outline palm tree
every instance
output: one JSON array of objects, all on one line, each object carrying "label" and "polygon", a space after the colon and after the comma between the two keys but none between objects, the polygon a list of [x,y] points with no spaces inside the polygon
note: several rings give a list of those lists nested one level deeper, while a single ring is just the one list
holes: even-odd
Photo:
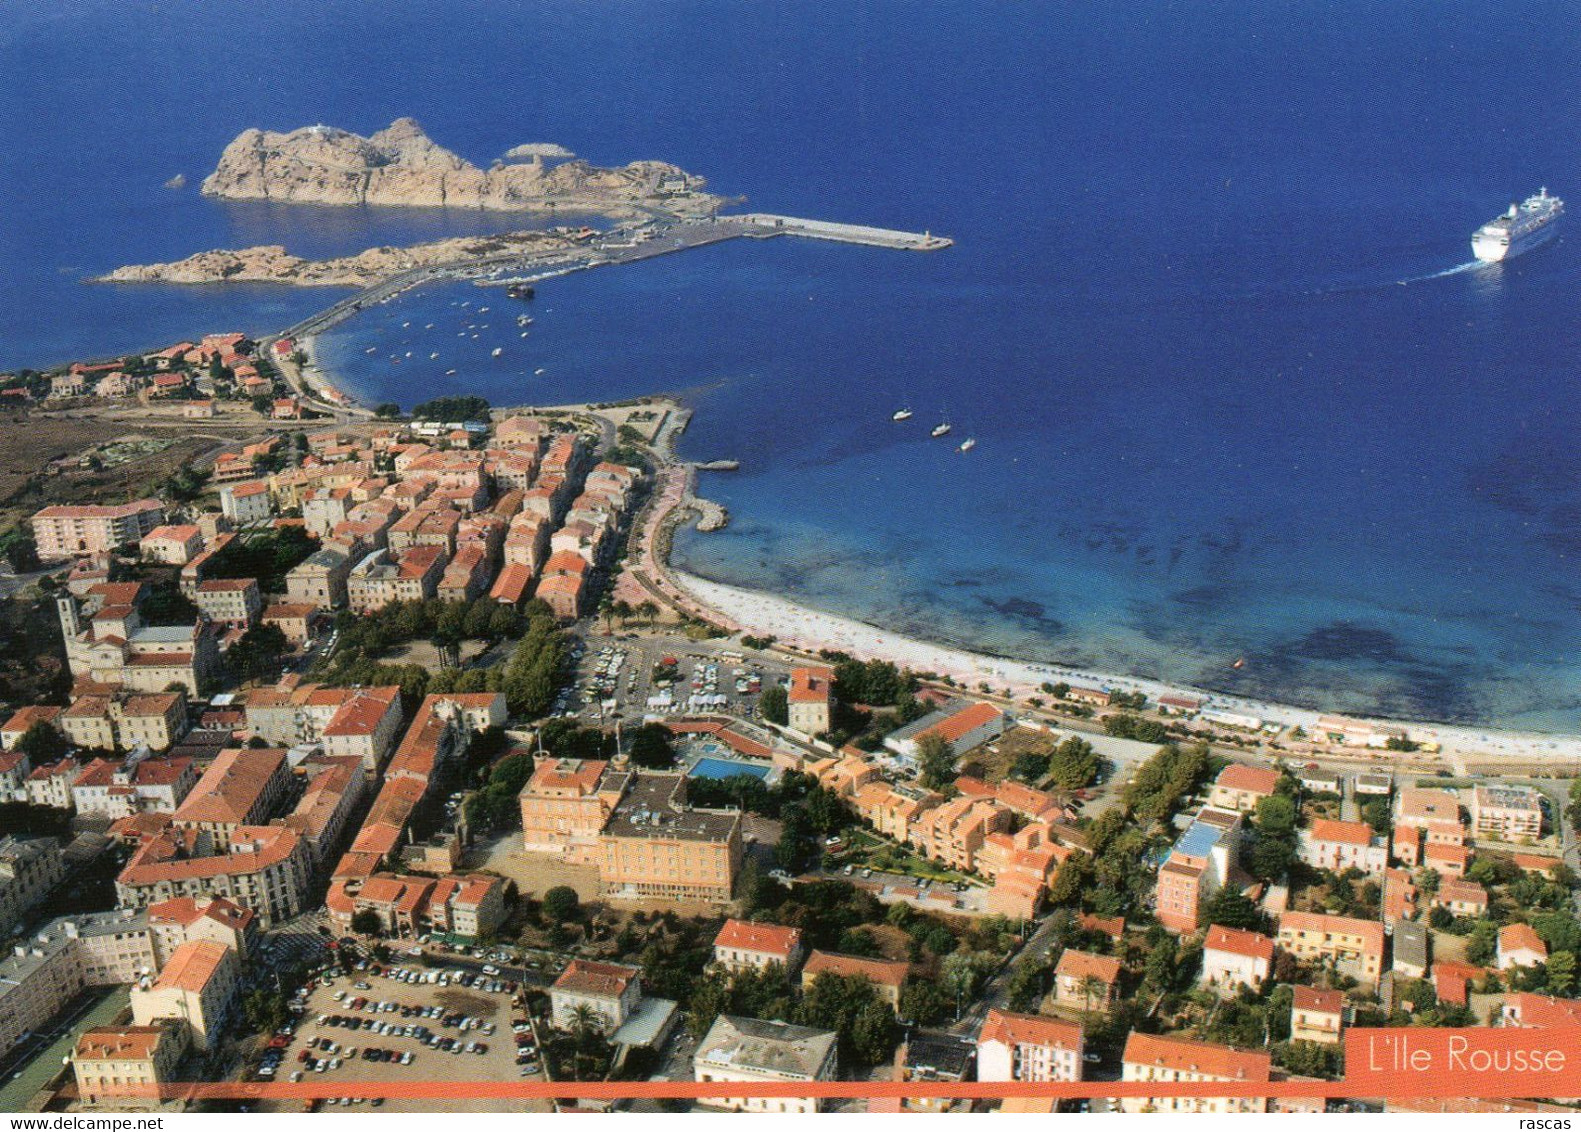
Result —
[{"label": "palm tree", "polygon": [[1097,997],[1107,1002],[1108,992],[1108,985],[1100,978],[1094,974],[1088,974],[1081,979],[1081,988],[1084,1000],[1084,1013],[1092,1013],[1092,1000]]},{"label": "palm tree", "polygon": [[650,626],[651,626],[656,619],[659,612],[659,607],[657,603],[650,598],[642,601],[637,608],[639,613],[645,618]]}]

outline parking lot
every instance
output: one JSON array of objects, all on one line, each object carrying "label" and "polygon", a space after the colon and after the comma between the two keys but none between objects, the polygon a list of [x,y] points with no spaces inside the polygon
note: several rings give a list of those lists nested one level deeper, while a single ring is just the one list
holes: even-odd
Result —
[{"label": "parking lot", "polygon": [[[344,1089],[345,1099],[322,1102],[324,1107],[385,1107],[395,1111],[424,1111],[432,1108],[432,1100],[358,1099],[358,1082],[381,1083],[543,1079],[536,1041],[524,1011],[513,1007],[513,984],[506,979],[453,967],[393,966],[383,970],[371,963],[366,968],[309,985],[292,1003],[295,1020],[275,1035],[255,1078],[293,1083],[311,1081]],[[522,1111],[523,1101],[460,1099],[446,1102],[446,1108],[473,1111]],[[300,1109],[300,1104],[275,1104],[275,1110]]]},{"label": "parking lot", "polygon": [[594,723],[615,718],[668,717],[716,711],[754,718],[762,689],[788,679],[789,666],[765,653],[749,653],[727,641],[693,641],[678,635],[603,634],[590,631],[573,647],[578,669],[575,685],[563,692],[554,712],[575,716]]}]

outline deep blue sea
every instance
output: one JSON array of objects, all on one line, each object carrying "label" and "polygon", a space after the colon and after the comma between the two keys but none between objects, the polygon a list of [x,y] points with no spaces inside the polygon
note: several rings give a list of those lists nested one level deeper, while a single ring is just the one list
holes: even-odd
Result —
[{"label": "deep blue sea", "polygon": [[[1345,710],[1573,731],[1581,727],[1581,219],[1570,217],[1559,241],[1507,265],[1437,276],[1468,261],[1470,230],[1537,186],[1581,200],[1581,11],[1559,2],[1306,2],[744,5],[718,0],[507,3],[188,0],[91,2],[0,11],[0,367],[139,349],[217,328],[278,328],[333,298],[322,290],[83,287],[88,272],[263,241],[316,255],[531,223],[512,215],[223,204],[199,197],[195,184],[242,127],[333,123],[365,133],[410,113],[440,142],[481,163],[520,141],[557,141],[598,162],[667,158],[763,210],[947,233],[956,247],[924,256],[789,240],[743,241],[541,286],[526,340],[502,294],[466,285],[420,291],[347,324],[320,341],[320,359],[362,396],[412,403],[451,388],[522,404],[686,389],[700,410],[683,446],[689,456],[740,458],[742,471],[703,483],[733,514],[725,533],[679,539],[677,560],[691,570],[938,640]],[[951,441],[929,441],[927,429],[947,415]]]}]

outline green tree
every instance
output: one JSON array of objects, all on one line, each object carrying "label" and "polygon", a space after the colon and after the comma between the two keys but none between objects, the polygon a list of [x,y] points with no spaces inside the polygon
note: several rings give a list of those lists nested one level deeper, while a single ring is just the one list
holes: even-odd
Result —
[{"label": "green tree", "polygon": [[1285,795],[1275,794],[1260,800],[1257,806],[1257,827],[1261,832],[1277,835],[1291,834],[1295,830],[1297,818],[1297,809],[1293,800]]},{"label": "green tree", "polygon": [[1391,826],[1391,820],[1390,809],[1387,798],[1376,797],[1368,800],[1361,808],[1362,819],[1378,834],[1383,835],[1389,833]]},{"label": "green tree", "polygon": [[631,761],[639,766],[650,769],[666,769],[674,766],[675,760],[671,731],[661,723],[645,723],[633,734],[628,751]]},{"label": "green tree", "polygon": [[759,707],[764,719],[769,722],[781,725],[788,725],[788,699],[787,690],[782,686],[775,684],[767,687],[763,690],[759,699]]},{"label": "green tree", "polygon": [[953,782],[956,778],[955,755],[952,744],[935,730],[923,734],[917,743],[917,758],[922,784],[929,789],[938,789]]},{"label": "green tree", "polygon": [[1577,961],[1575,953],[1567,951],[1551,953],[1545,965],[1545,975],[1548,988],[1552,994],[1562,997],[1567,996],[1576,985]]},{"label": "green tree", "polygon": [[1474,924],[1466,944],[1466,957],[1468,962],[1478,966],[1489,966],[1495,959],[1497,947],[1497,926],[1490,921],[1482,920]]},{"label": "green tree", "polygon": [[1069,737],[1060,744],[1049,761],[1049,769],[1054,785],[1069,790],[1079,789],[1090,785],[1095,778],[1099,767],[1099,757],[1090,743],[1081,738]]},{"label": "green tree", "polygon": [[1261,928],[1263,917],[1255,904],[1235,887],[1226,885],[1218,890],[1205,905],[1203,913],[1203,923],[1248,930]]},{"label": "green tree", "polygon": [[49,723],[39,720],[30,725],[16,744],[15,750],[21,753],[30,765],[37,766],[58,761],[66,752],[69,746],[66,738]]},{"label": "green tree", "polygon": [[379,419],[393,419],[399,417],[401,413],[400,407],[397,403],[391,402],[386,402],[378,405],[375,410],[375,417]]},{"label": "green tree", "polygon": [[552,887],[545,893],[542,904],[544,914],[556,923],[564,923],[577,917],[580,909],[579,897],[573,888],[564,885]]},{"label": "green tree", "polygon": [[352,918],[351,923],[352,930],[360,935],[372,936],[381,934],[383,930],[383,924],[377,913],[369,908],[355,913]]}]

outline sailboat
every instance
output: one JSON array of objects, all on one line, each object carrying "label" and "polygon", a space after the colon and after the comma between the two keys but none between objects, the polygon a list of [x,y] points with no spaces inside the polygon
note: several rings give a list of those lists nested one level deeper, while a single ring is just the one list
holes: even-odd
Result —
[{"label": "sailboat", "polygon": [[892,420],[898,422],[910,419],[913,415],[913,411],[908,407],[903,407],[893,413]]},{"label": "sailboat", "polygon": [[500,357],[503,351],[501,347],[497,347],[492,350],[491,355],[493,357]]},{"label": "sailboat", "polygon": [[931,430],[930,436],[934,438],[942,437],[950,433],[952,427],[946,418]]}]

